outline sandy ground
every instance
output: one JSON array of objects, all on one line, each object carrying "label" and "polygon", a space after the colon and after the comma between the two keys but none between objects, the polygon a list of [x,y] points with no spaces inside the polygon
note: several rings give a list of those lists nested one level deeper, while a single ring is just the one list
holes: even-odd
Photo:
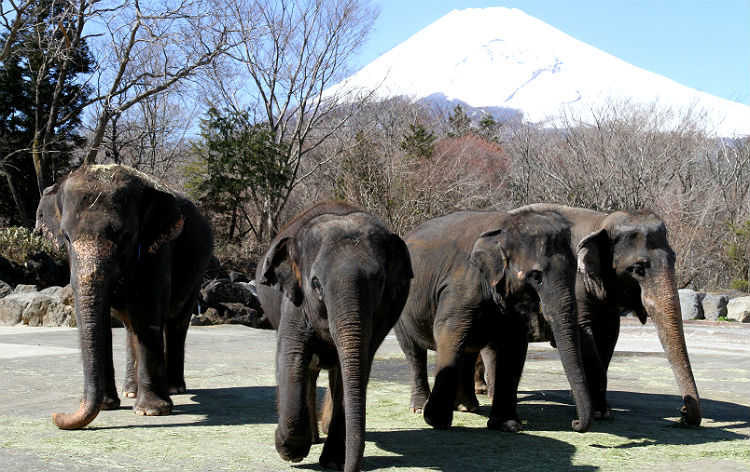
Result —
[{"label": "sandy ground", "polygon": [[[653,326],[626,320],[609,373],[613,419],[596,423],[590,432],[581,435],[570,430],[574,409],[557,352],[544,343],[532,343],[520,389],[519,413],[525,421],[525,432],[514,434],[492,432],[485,427],[489,406],[484,396],[479,414],[456,413],[451,430],[434,431],[408,409],[408,369],[394,337],[389,335],[377,355],[369,390],[365,470],[436,470],[447,471],[532,470],[611,471],[633,470],[686,471],[748,471],[750,460],[750,325],[692,322],[685,325],[687,343],[702,402],[704,418],[701,428],[686,428],[677,424],[681,403],[671,370],[664,356]],[[316,462],[323,445],[314,445],[309,457],[297,465],[286,463],[274,451],[273,438],[276,422],[274,369],[275,333],[238,326],[191,327],[187,342],[186,377],[189,392],[174,396],[174,414],[164,417],[143,417],[132,414],[133,399],[124,399],[120,410],[101,412],[90,426],[80,431],[60,431],[51,423],[50,413],[75,411],[82,389],[82,374],[76,329],[56,328],[0,327],[0,470],[70,471],[96,469],[107,471],[134,470],[242,470],[259,471],[322,470]],[[114,329],[116,380],[121,386],[124,362],[124,330]],[[318,386],[325,386],[325,375]]]}]

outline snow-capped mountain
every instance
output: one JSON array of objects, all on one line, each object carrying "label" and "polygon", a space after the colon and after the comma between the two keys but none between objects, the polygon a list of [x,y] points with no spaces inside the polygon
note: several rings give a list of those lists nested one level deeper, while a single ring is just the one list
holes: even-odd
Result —
[{"label": "snow-capped mountain", "polygon": [[678,112],[688,107],[704,111],[714,134],[727,137],[750,134],[750,107],[695,90],[664,77],[629,64],[611,55],[584,43],[517,9],[496,8],[454,10],[375,60],[347,79],[328,89],[325,94],[374,91],[377,97],[407,96],[415,100],[444,95],[447,100],[459,100],[473,107],[509,108],[522,111],[525,121],[538,122],[553,118],[563,110],[583,120],[596,108],[609,98],[670,107]]}]

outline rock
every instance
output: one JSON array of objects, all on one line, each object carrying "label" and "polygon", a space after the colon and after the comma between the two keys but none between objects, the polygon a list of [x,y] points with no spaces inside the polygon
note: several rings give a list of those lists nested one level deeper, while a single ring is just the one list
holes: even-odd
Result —
[{"label": "rock", "polygon": [[727,306],[730,299],[730,295],[719,293],[707,293],[703,298],[702,306],[705,320],[716,321],[721,317],[725,317],[727,314]]},{"label": "rock", "polygon": [[727,305],[727,318],[744,323],[750,322],[750,296],[745,296],[732,299]]},{"label": "rock", "polygon": [[201,314],[192,316],[191,321],[191,325],[195,325],[202,326],[209,325],[226,324],[226,322],[216,308],[211,307],[206,310]]},{"label": "rock", "polygon": [[72,297],[72,290],[69,286],[65,287],[51,287],[39,292],[30,290],[28,286],[19,285],[14,293],[0,299],[0,325],[12,325],[22,323],[31,326],[65,326],[76,327],[75,315]]},{"label": "rock", "polygon": [[223,303],[241,303],[247,306],[257,306],[258,302],[252,291],[248,288],[246,283],[234,283],[228,279],[218,279],[212,281],[205,285],[201,291],[203,300],[209,305],[217,305]]},{"label": "rock", "polygon": [[36,292],[38,289],[36,285],[35,285],[18,284],[15,288],[13,292],[15,294],[25,293]]},{"label": "rock", "polygon": [[695,320],[704,319],[703,302],[704,294],[695,291],[690,289],[683,289],[678,290],[683,320]]},{"label": "rock", "polygon": [[16,294],[14,293],[0,299],[0,325],[14,325],[21,322],[23,313],[26,307],[31,301],[35,295],[31,295],[27,293],[22,293]]},{"label": "rock", "polygon": [[12,293],[13,291],[12,287],[8,284],[1,280],[0,281],[0,298],[2,298]]},{"label": "rock", "polygon": [[241,282],[245,283],[249,282],[249,280],[244,274],[237,272],[233,271],[229,271],[228,275],[231,282],[236,283]]},{"label": "rock", "polygon": [[272,329],[272,326],[266,317],[261,315],[259,311],[253,308],[240,304],[226,304],[227,311],[224,314],[225,323],[232,324],[241,324],[245,326],[261,329]]},{"label": "rock", "polygon": [[40,252],[28,258],[24,265],[31,277],[32,275],[38,284],[43,287],[56,286],[63,286],[69,283],[70,275],[67,261],[56,261],[50,257],[46,252]]}]

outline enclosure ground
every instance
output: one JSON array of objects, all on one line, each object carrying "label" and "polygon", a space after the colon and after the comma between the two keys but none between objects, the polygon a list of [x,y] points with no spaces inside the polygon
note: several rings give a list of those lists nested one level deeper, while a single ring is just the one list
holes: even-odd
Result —
[{"label": "enclosure ground", "polygon": [[[532,343],[521,385],[519,412],[525,424],[525,432],[513,434],[490,431],[485,426],[490,407],[485,396],[480,396],[481,408],[478,414],[456,412],[451,430],[433,431],[419,416],[408,412],[409,386],[407,365],[392,334],[378,351],[368,392],[365,470],[418,471],[568,470],[581,472],[642,470],[677,471],[747,471],[750,463],[750,325],[689,323],[685,327],[688,348],[702,402],[704,420],[700,428],[683,427],[677,423],[681,401],[672,372],[661,348],[653,325],[626,321],[609,374],[613,419],[597,422],[586,435],[573,432],[570,425],[575,413],[558,354],[545,343]],[[0,327],[0,470],[74,471],[95,468],[106,471],[183,471],[228,470],[263,471],[323,470],[316,464],[323,445],[314,445],[309,456],[300,464],[285,463],[276,453],[272,442],[277,419],[274,373],[275,333],[226,324],[214,327],[192,327],[188,333],[186,371],[187,393],[173,396],[175,407],[172,416],[143,417],[132,414],[133,399],[124,399],[119,410],[101,412],[90,426],[80,431],[61,431],[52,424],[52,412],[74,412],[83,386],[77,330],[60,328]],[[124,330],[114,329],[115,363],[118,385],[122,385],[124,360]],[[320,392],[325,384],[325,376],[320,376]]]}]

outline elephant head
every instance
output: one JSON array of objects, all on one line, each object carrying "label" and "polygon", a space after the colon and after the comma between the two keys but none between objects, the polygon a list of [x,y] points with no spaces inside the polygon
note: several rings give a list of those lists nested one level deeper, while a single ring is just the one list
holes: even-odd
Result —
[{"label": "elephant head", "polygon": [[635,311],[642,323],[646,323],[646,316],[650,316],[656,326],[659,337],[675,376],[684,401],[682,412],[688,424],[699,425],[702,418],[700,402],[688,355],[684,336],[681,311],[675,277],[675,254],[668,242],[666,226],[653,212],[639,210],[635,211],[619,211],[611,214],[604,219],[599,230],[592,232],[578,244],[578,257],[579,271],[587,291],[596,298]]},{"label": "elephant head", "polygon": [[575,289],[575,259],[570,247],[571,232],[567,223],[559,216],[553,213],[538,213],[527,211],[510,217],[502,227],[483,233],[475,243],[471,256],[472,263],[479,268],[482,279],[483,290],[490,291],[493,298],[503,311],[512,316],[523,316],[527,313],[538,311],[540,305],[546,320],[549,324],[559,347],[561,360],[575,399],[579,419],[573,422],[573,428],[582,433],[589,429],[593,420],[593,408],[585,377],[579,344],[577,325]]},{"label": "elephant head", "polygon": [[146,183],[141,174],[136,171],[118,166],[85,166],[76,170],[61,183],[57,191],[43,197],[38,214],[44,217],[37,222],[38,227],[48,227],[50,217],[54,217],[60,229],[54,233],[62,235],[69,258],[77,324],[79,332],[84,370],[84,393],[78,411],[71,415],[60,413],[53,415],[54,423],[62,429],[79,429],[92,422],[102,407],[108,383],[113,383],[112,348],[110,313],[115,290],[134,272],[137,265],[148,259],[158,258],[161,251],[181,233],[183,218],[174,195]]},{"label": "elephant head", "polygon": [[[277,378],[279,389],[279,424],[275,434],[277,451],[285,460],[300,461],[309,451],[311,438],[306,399],[309,366],[314,354],[319,367],[340,368],[343,391],[343,413],[345,428],[337,428],[333,419],[320,463],[345,466],[345,470],[360,470],[364,452],[366,388],[375,351],[398,318],[406,299],[412,274],[408,251],[402,239],[389,231],[375,218],[363,212],[354,212],[344,216],[323,215],[293,234],[284,236],[284,231],[272,244],[259,266],[259,285],[275,286],[283,292],[280,319],[272,321],[278,331]],[[345,431],[345,444],[335,445],[333,437]]]}]

